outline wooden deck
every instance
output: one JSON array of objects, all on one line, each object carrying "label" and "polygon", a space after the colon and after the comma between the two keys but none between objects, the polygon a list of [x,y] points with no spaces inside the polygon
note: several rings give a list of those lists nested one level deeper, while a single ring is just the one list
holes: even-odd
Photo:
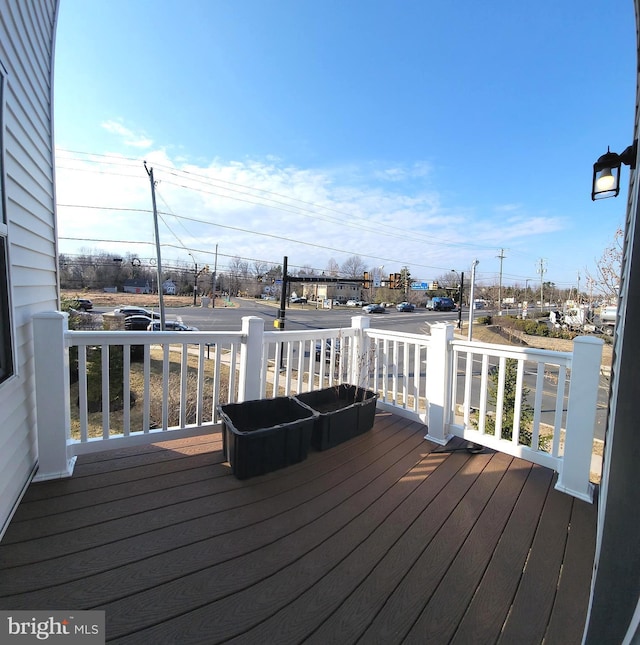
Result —
[{"label": "wooden deck", "polygon": [[117,643],[207,643],[418,643],[544,643],[567,645],[580,642],[586,613],[595,541],[596,507],[555,491],[552,471],[499,453],[467,454],[458,442],[443,448],[424,440],[424,426],[379,411],[373,431],[333,449],[309,455],[307,461],[262,477],[238,481],[224,462],[220,434],[80,457],[72,479],[31,485],[0,546],[0,609],[106,609],[107,641]]}]

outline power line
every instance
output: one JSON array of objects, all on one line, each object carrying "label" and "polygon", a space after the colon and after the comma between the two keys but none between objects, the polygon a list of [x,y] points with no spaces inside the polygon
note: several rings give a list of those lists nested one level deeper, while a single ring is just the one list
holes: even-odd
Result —
[{"label": "power line", "polygon": [[[316,243],[297,240],[280,235],[270,233],[253,231],[239,227],[211,222],[198,218],[172,214],[177,218],[218,227],[244,233],[292,243],[344,254],[353,255],[353,251],[328,246]],[[148,209],[133,209],[113,207],[104,207],[88,206],[65,204],[57,204],[61,207],[99,209],[119,211],[144,212],[148,213],[153,212]],[[401,260],[362,253],[358,253],[358,255],[385,262],[394,263],[401,265],[406,264],[406,259]],[[443,267],[420,264],[412,262],[412,266],[436,270],[447,270]],[[61,236],[59,239],[73,239],[82,240],[82,238],[70,238]],[[158,210],[158,214],[166,215],[171,214]],[[95,240],[87,239],[87,241],[101,241]]]},{"label": "power line", "polygon": [[[219,189],[237,193],[263,201],[254,201],[173,182],[165,179],[164,183],[188,190],[261,206],[265,206],[293,214],[300,214],[336,223],[340,225],[376,234],[384,233],[379,229],[388,231],[385,235],[413,241],[420,238],[426,242],[453,247],[476,249],[486,249],[490,246],[463,242],[457,242],[417,232],[407,236],[404,230],[379,221],[372,229],[369,220],[341,210],[264,189],[249,186],[223,179],[210,177],[189,171],[177,169],[161,164],[155,166],[162,169],[170,175],[177,177],[184,175],[190,180],[213,186]],[[120,157],[75,151],[67,151],[72,153],[110,158],[121,159]],[[335,218],[312,209],[320,209],[338,214],[342,218]],[[312,207],[311,209],[280,201],[282,199]],[[247,192],[247,190],[273,196],[279,198],[263,197]],[[362,221],[364,225],[354,222],[344,221],[344,217]],[[95,163],[100,163],[94,160],[77,159],[82,162],[87,161]],[[139,162],[132,158],[121,158],[128,161]],[[120,164],[126,167],[135,168],[129,164]],[[102,171],[106,175],[116,174]],[[215,182],[226,185],[219,187]],[[121,175],[133,178],[133,175]],[[118,165],[115,161],[112,165]]]}]

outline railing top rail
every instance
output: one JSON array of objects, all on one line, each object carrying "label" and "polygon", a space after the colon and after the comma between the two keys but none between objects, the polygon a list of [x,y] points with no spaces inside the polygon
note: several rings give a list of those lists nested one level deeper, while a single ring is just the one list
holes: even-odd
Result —
[{"label": "railing top rail", "polygon": [[155,344],[163,342],[168,342],[182,344],[208,344],[243,341],[245,335],[241,331],[233,332],[196,332],[162,331],[163,332],[109,330],[93,331],[67,330],[64,335],[68,345],[94,345],[103,344],[107,345],[140,344]]},{"label": "railing top rail", "polygon": [[355,336],[357,329],[350,327],[336,328],[307,330],[285,331],[264,331],[264,338],[266,342],[276,342],[283,341],[283,342],[320,339],[325,338],[344,337],[350,337]]},{"label": "railing top rail", "polygon": [[367,328],[365,330],[365,334],[373,338],[392,338],[410,341],[420,344],[427,345],[431,343],[431,338],[429,335],[416,333],[405,332]]},{"label": "railing top rail", "polygon": [[558,364],[570,364],[572,357],[572,352],[564,352],[527,347],[516,347],[483,342],[453,339],[450,343],[455,348],[462,348],[472,351],[489,352],[519,359],[520,358],[527,360],[542,360],[546,362]]}]

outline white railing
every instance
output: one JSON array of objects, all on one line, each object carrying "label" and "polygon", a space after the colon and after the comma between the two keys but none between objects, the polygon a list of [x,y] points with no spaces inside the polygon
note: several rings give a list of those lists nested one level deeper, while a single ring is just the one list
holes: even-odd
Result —
[{"label": "white railing", "polygon": [[510,347],[464,341],[452,341],[453,374],[450,405],[451,432],[459,436],[558,470],[558,461],[562,455],[572,353]]},{"label": "white railing", "polygon": [[369,329],[365,331],[369,342],[366,359],[368,374],[368,386],[378,393],[380,405],[388,408],[401,415],[415,416],[423,422],[427,423],[427,399],[426,382],[428,350],[431,344],[431,337],[425,335]]},{"label": "white railing", "polygon": [[[65,336],[66,343],[77,350],[77,399],[78,415],[75,438],[81,444],[95,443],[96,439],[106,440],[171,429],[186,429],[217,424],[217,403],[235,402],[237,395],[237,364],[242,335],[226,333],[135,332],[109,331],[102,332],[66,331]],[[136,380],[142,384],[142,399],[136,407],[142,411],[140,417],[132,428],[131,408],[136,402],[132,385]],[[100,436],[91,436],[89,418],[93,408],[100,414],[102,431]],[[119,414],[111,414],[113,405],[103,405],[102,402],[116,400]],[[89,396],[91,386],[94,390],[99,385],[101,390]]]},{"label": "white railing", "polygon": [[339,329],[315,330],[285,332],[277,331],[265,332],[263,336],[261,391],[260,398],[288,395],[311,391],[350,381],[356,330],[352,328]]},{"label": "white railing", "polygon": [[[265,331],[262,318],[246,317],[240,332],[162,332],[68,331],[66,315],[55,312],[34,316],[34,326],[40,479],[70,475],[76,455],[86,452],[208,432],[218,424],[218,404],[306,392],[346,382],[364,386],[378,393],[378,405],[421,422],[427,427],[426,438],[444,445],[454,435],[558,470],[558,488],[584,499],[592,497],[589,476],[602,341],[586,337],[575,339],[572,354],[453,340],[453,325],[432,325],[431,336],[370,329],[367,316],[355,316],[350,328],[300,331]],[[77,384],[69,385],[69,358],[77,362]],[[119,411],[102,401],[119,401]],[[91,411],[93,401],[98,401],[98,411]]]}]

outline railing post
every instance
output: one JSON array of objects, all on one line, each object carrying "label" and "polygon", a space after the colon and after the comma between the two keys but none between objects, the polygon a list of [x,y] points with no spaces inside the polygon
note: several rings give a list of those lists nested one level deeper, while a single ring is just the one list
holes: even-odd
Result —
[{"label": "railing post", "polygon": [[33,315],[35,390],[37,434],[38,468],[34,481],[42,481],[72,476],[76,457],[69,457],[68,446],[70,438],[70,393],[69,356],[65,341],[65,333],[68,329],[68,314],[60,312],[47,312]]},{"label": "railing post", "polygon": [[603,341],[602,339],[591,337],[579,337],[574,340],[565,434],[564,453],[561,468],[555,488],[587,502],[593,502],[593,486],[590,482],[590,470],[592,455]]},{"label": "railing post", "polygon": [[431,340],[427,352],[426,381],[427,415],[428,432],[424,438],[444,446],[451,439],[452,435],[447,433],[449,423],[448,412],[452,388],[451,345],[453,338],[454,327],[450,324],[437,323],[431,326]]},{"label": "railing post", "polygon": [[351,327],[357,330],[352,356],[351,369],[351,383],[366,390],[369,386],[369,348],[370,342],[368,336],[363,332],[370,327],[370,319],[365,316],[353,316],[351,320]]},{"label": "railing post", "polygon": [[238,402],[259,399],[261,395],[261,386],[264,320],[254,316],[242,317],[242,328],[243,338],[241,346],[239,372],[239,382]]}]

